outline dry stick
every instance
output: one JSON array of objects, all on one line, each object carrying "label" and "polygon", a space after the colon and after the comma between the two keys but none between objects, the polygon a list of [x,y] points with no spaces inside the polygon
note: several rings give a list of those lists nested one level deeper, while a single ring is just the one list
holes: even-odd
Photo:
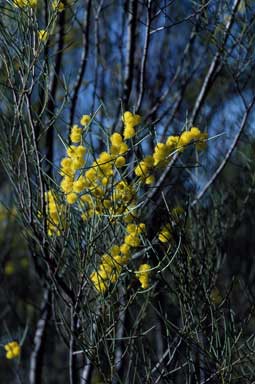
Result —
[{"label": "dry stick", "polygon": [[138,1],[134,0],[128,0],[128,21],[127,40],[126,51],[127,49],[125,68],[124,84],[123,97],[123,101],[124,107],[126,110],[132,88],[133,75],[134,69],[135,45],[136,41],[135,37],[136,27],[136,18]]},{"label": "dry stick", "polygon": [[50,302],[51,298],[49,288],[46,288],[44,292],[41,308],[41,315],[37,323],[36,330],[34,338],[34,348],[30,360],[29,383],[32,384],[40,384],[42,381],[41,373],[43,364],[42,363],[43,348],[45,341],[45,335],[48,319],[50,315]]},{"label": "dry stick", "polygon": [[77,76],[73,94],[71,98],[70,117],[69,122],[69,126],[70,128],[73,124],[78,96],[87,64],[87,60],[89,48],[89,41],[90,27],[89,23],[90,19],[91,5],[92,1],[91,0],[87,0],[86,4],[85,5],[86,9],[84,12],[82,35],[83,48],[80,63],[80,65]]},{"label": "dry stick", "polygon": [[135,109],[136,113],[139,110],[142,103],[143,98],[144,94],[144,89],[145,71],[146,63],[148,55],[148,51],[150,40],[150,36],[151,16],[151,0],[148,0],[147,9],[147,15],[146,30],[144,46],[142,60],[141,67],[140,80],[139,89],[139,93],[137,103]]},{"label": "dry stick", "polygon": [[239,5],[241,0],[235,0],[234,2],[229,20],[227,21],[226,28],[224,32],[223,41],[220,48],[217,51],[212,61],[203,83],[202,87],[198,95],[191,115],[190,124],[192,125],[196,119],[200,111],[206,96],[212,84],[211,80],[212,80],[214,75],[216,71],[221,57],[228,39],[230,32],[232,26],[234,21],[234,17]]},{"label": "dry stick", "polygon": [[191,205],[192,207],[196,205],[198,202],[212,185],[221,173],[227,164],[233,152],[236,147],[240,137],[244,129],[250,114],[255,103],[255,96],[254,96],[251,102],[247,107],[238,131],[226,155],[224,159],[211,178],[206,184],[202,190],[192,202]]}]

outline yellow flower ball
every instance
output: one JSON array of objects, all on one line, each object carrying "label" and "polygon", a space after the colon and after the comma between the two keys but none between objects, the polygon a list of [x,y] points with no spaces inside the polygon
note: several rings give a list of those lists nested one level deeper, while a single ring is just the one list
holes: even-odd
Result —
[{"label": "yellow flower ball", "polygon": [[35,8],[37,5],[37,0],[14,0],[14,6],[17,7],[21,8],[28,7]]},{"label": "yellow flower ball", "polygon": [[122,144],[123,140],[123,139],[120,133],[113,133],[110,138],[111,144],[115,146],[118,146]]},{"label": "yellow flower ball", "polygon": [[83,115],[80,121],[80,123],[83,127],[84,126],[88,125],[91,120],[91,117],[88,115]]},{"label": "yellow flower ball", "polygon": [[141,264],[137,273],[136,271],[136,276],[139,280],[142,288],[145,289],[147,289],[149,286],[149,278],[151,267],[149,264],[142,264],[142,266]]},{"label": "yellow flower ball", "polygon": [[58,12],[62,12],[63,11],[65,7],[63,2],[59,0],[53,0],[51,5],[53,10]]},{"label": "yellow flower ball", "polygon": [[80,128],[76,125],[74,125],[71,130],[70,138],[73,143],[79,143],[81,141],[82,135],[82,128]]},{"label": "yellow flower ball", "polygon": [[66,200],[68,204],[72,205],[73,204],[77,201],[78,197],[76,193],[68,193],[66,196]]},{"label": "yellow flower ball", "polygon": [[159,240],[163,243],[165,243],[169,242],[172,238],[171,228],[170,224],[166,224],[168,225],[163,226],[158,236]]},{"label": "yellow flower ball", "polygon": [[19,357],[21,352],[21,348],[18,342],[17,341],[14,341],[10,342],[5,345],[4,344],[4,348],[6,352],[6,358],[9,359],[13,359]]},{"label": "yellow flower ball", "polygon": [[124,137],[124,139],[129,139],[135,136],[135,130],[133,126],[134,125],[129,125],[129,124],[125,126],[123,135]]},{"label": "yellow flower ball", "polygon": [[39,30],[38,33],[38,40],[42,41],[43,42],[47,41],[49,35],[47,31],[43,29],[41,30]]},{"label": "yellow flower ball", "polygon": [[119,156],[115,161],[115,166],[118,168],[122,167],[126,164],[126,160],[123,156]]}]

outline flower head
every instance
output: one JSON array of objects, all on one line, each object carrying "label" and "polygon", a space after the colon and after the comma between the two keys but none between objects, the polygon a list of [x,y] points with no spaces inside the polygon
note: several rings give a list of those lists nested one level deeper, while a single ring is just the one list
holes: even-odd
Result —
[{"label": "flower head", "polygon": [[28,7],[35,8],[37,5],[37,0],[14,0],[14,5],[17,7],[21,8]]},{"label": "flower head", "polygon": [[147,289],[149,286],[149,278],[151,267],[149,264],[142,264],[142,266],[141,264],[137,273],[136,271],[136,276],[139,280],[143,289]]},{"label": "flower head", "polygon": [[84,126],[88,125],[91,120],[91,117],[88,115],[83,115],[80,121],[80,123],[83,127]]},{"label": "flower head", "polygon": [[18,342],[17,341],[14,341],[10,342],[5,345],[4,344],[4,348],[6,352],[6,357],[7,359],[11,359],[16,358],[20,356],[21,348]]},{"label": "flower head", "polygon": [[42,29],[43,30],[39,30],[38,33],[38,39],[43,42],[47,41],[48,37],[48,32],[46,30]]},{"label": "flower head", "polygon": [[54,11],[61,12],[64,10],[65,6],[63,2],[59,0],[53,0],[52,3],[52,8]]}]

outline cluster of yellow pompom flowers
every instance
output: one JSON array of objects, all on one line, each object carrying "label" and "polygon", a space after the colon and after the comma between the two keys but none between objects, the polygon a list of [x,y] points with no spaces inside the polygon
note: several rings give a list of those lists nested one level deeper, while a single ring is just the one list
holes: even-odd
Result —
[{"label": "cluster of yellow pompom flowers", "polygon": [[49,35],[47,31],[43,29],[42,29],[38,31],[38,40],[44,42],[48,41],[47,40]]},{"label": "cluster of yellow pompom flowers", "polygon": [[148,264],[141,264],[138,271],[137,273],[136,271],[136,275],[140,282],[143,289],[147,289],[149,286],[149,278],[151,270],[151,266]]},{"label": "cluster of yellow pompom flowers", "polygon": [[37,6],[37,0],[14,0],[14,4],[15,6],[20,8],[29,7],[33,8]]},{"label": "cluster of yellow pompom flowers", "polygon": [[[193,142],[198,151],[204,149],[206,144],[207,134],[194,127],[178,136],[168,136],[165,142],[157,143],[152,154],[144,157],[140,162],[134,160],[134,166],[130,167],[126,160],[132,158],[132,143],[128,140],[136,136],[135,127],[141,123],[141,117],[127,110],[122,117],[124,125],[123,134],[115,131],[109,138],[107,150],[100,153],[98,157],[91,160],[93,153],[88,153],[84,137],[93,121],[89,115],[81,116],[80,125],[73,125],[69,136],[71,143],[66,149],[66,156],[61,160],[60,172],[62,179],[60,186],[67,204],[74,205],[85,222],[96,216],[108,221],[111,227],[116,224],[121,229],[120,234],[123,238],[122,243],[115,244],[100,257],[99,264],[90,275],[90,279],[97,291],[102,294],[108,290],[111,284],[116,284],[124,268],[128,264],[134,251],[144,246],[145,224],[140,222],[137,207],[139,203],[138,196],[139,182],[146,184],[152,184],[162,168],[166,166],[174,153],[180,153]],[[63,210],[63,205],[57,203],[51,190],[47,194],[48,231],[49,235],[59,235],[65,228]],[[150,272],[151,268],[149,264],[142,264],[136,274],[143,289],[148,288]],[[170,223],[161,228],[158,237],[159,241],[163,243],[170,243],[173,238]],[[135,177],[130,177],[133,171]]]},{"label": "cluster of yellow pompom flowers", "polygon": [[123,115],[122,119],[124,124],[124,131],[123,135],[125,139],[129,139],[135,136],[136,133],[135,128],[135,127],[141,123],[141,116],[133,113],[129,111],[126,111]]},{"label": "cluster of yellow pompom flowers", "polygon": [[60,235],[64,228],[64,213],[65,209],[64,205],[58,203],[52,191],[49,191],[45,192],[46,209],[47,217],[47,231],[49,236],[54,236],[52,235],[58,236]]},{"label": "cluster of yellow pompom flowers", "polygon": [[172,238],[172,234],[171,225],[169,223],[162,227],[162,228],[158,236],[159,240],[163,243],[169,243]]},{"label": "cluster of yellow pompom flowers", "polygon": [[145,224],[141,223],[137,224],[131,223],[126,226],[126,234],[124,238],[124,242],[119,246],[115,245],[110,249],[109,253],[105,254],[101,257],[101,261],[98,269],[91,274],[90,278],[99,293],[105,293],[109,287],[110,283],[116,283],[122,271],[123,266],[127,265],[131,257],[132,253],[132,248],[138,247],[141,243],[141,236],[145,229]]},{"label": "cluster of yellow pompom flowers", "polygon": [[134,170],[136,176],[140,177],[140,180],[146,184],[153,184],[155,180],[155,177],[153,173],[158,168],[164,168],[169,162],[171,158],[175,153],[179,152],[183,152],[186,147],[192,143],[194,143],[198,151],[204,149],[206,145],[207,133],[202,133],[197,127],[192,127],[189,131],[185,131],[179,136],[169,136],[164,144],[161,142],[156,144],[152,156],[147,156],[142,160],[139,163]]},{"label": "cluster of yellow pompom flowers", "polygon": [[10,342],[5,345],[4,344],[4,348],[6,352],[6,358],[9,359],[13,359],[19,357],[21,352],[21,348],[18,342],[17,341],[14,341]]},{"label": "cluster of yellow pompom flowers", "polygon": [[[14,5],[17,7],[22,8],[29,7],[34,8],[37,6],[38,2],[38,0],[14,0]],[[64,10],[65,6],[63,2],[59,0],[53,0],[51,3],[52,10],[54,11],[61,12]]]}]

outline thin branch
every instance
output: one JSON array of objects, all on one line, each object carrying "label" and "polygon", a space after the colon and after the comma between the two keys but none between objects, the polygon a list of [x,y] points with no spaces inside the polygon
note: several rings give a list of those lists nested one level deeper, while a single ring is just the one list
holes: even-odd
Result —
[{"label": "thin branch", "polygon": [[[57,52],[54,65],[54,73],[52,82],[50,88],[50,98],[48,102],[47,108],[50,119],[54,115],[55,105],[55,101],[59,80],[63,55],[64,44],[65,22],[65,13],[66,13],[65,9],[59,14],[59,28],[57,46]],[[54,133],[53,126],[52,124],[47,128],[46,139],[47,156],[48,164],[53,164],[54,139]],[[52,177],[52,170],[53,172],[52,166],[49,166],[48,171],[48,175]]]},{"label": "thin branch", "polygon": [[127,36],[126,55],[125,72],[124,81],[123,100],[124,108],[126,108],[129,100],[132,88],[133,74],[134,68],[135,46],[136,40],[135,36],[137,23],[136,21],[137,7],[137,0],[128,0],[128,25]]},{"label": "thin branch", "polygon": [[71,98],[70,116],[69,123],[69,127],[71,127],[73,123],[76,109],[78,96],[81,85],[86,68],[89,49],[90,24],[90,20],[91,6],[92,1],[91,0],[87,0],[85,7],[83,24],[82,35],[82,40],[83,48],[80,63],[80,65],[77,76],[72,97]]},{"label": "thin branch", "polygon": [[146,64],[150,39],[151,16],[151,0],[148,0],[147,7],[147,21],[146,26],[145,39],[143,53],[142,59],[140,76],[139,93],[135,110],[136,110],[136,112],[139,110],[142,103],[143,98],[144,94],[144,90],[145,70]]}]

